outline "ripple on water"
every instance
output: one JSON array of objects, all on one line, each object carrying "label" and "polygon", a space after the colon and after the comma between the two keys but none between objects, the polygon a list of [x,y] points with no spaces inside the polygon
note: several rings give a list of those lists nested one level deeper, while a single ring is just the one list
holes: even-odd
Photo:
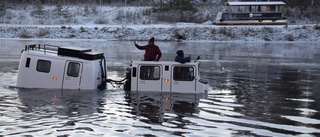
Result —
[{"label": "ripple on water", "polygon": [[[130,136],[188,136],[192,137],[199,136],[279,136],[283,137],[300,136],[320,136],[319,127],[320,123],[318,102],[319,98],[319,80],[320,72],[317,58],[320,50],[318,45],[314,46],[307,44],[300,45],[295,43],[284,44],[268,43],[191,43],[185,42],[178,45],[173,43],[159,42],[167,56],[163,56],[163,60],[171,60],[176,54],[171,51],[175,51],[183,45],[184,50],[198,52],[193,54],[203,54],[203,60],[200,60],[201,73],[204,78],[208,78],[212,87],[207,96],[202,98],[196,96],[181,94],[147,93],[129,94],[118,88],[108,84],[108,90],[102,91],[82,91],[27,89],[14,89],[17,75],[17,69],[20,52],[13,55],[6,53],[0,54],[0,136]],[[112,59],[109,63],[108,76],[113,79],[121,79],[124,75],[124,71],[130,60],[142,57],[144,52],[123,50],[132,42],[95,42],[72,41],[66,42],[59,40],[62,45],[79,46],[86,47],[91,44],[96,49],[104,52]],[[11,51],[12,46],[20,50],[21,45],[9,45],[5,51]],[[202,44],[200,49],[195,51],[193,45]],[[52,45],[58,41],[48,41]],[[36,42],[32,40],[28,43]]]}]

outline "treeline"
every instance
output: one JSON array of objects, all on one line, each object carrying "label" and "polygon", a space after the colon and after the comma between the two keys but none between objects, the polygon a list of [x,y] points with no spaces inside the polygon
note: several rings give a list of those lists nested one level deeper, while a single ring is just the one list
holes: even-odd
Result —
[{"label": "treeline", "polygon": [[[224,3],[228,1],[228,0],[178,0],[0,0],[0,3],[12,5],[15,4],[34,4],[38,2],[43,3],[41,4],[47,5],[61,3],[64,5],[80,5],[78,4],[100,5],[119,4],[120,2],[123,6],[125,2],[126,1],[128,5],[129,4],[135,5],[139,4],[140,5],[159,5],[171,3],[195,3],[200,4],[211,3],[209,4]],[[320,3],[316,0],[283,0],[286,4],[286,6],[291,7],[312,6],[320,5]],[[243,1],[269,1],[267,0],[240,0]],[[280,0],[268,0],[271,1],[282,1]],[[233,0],[229,0],[230,1],[235,1]]]},{"label": "treeline", "polygon": [[[45,5],[50,4],[55,4],[60,2],[60,3],[68,5],[88,4],[103,5],[105,5],[117,3],[123,3],[126,1],[124,0],[0,0],[0,3],[9,4],[33,4],[39,1],[43,4]],[[287,6],[291,7],[298,6],[319,6],[320,4],[318,0],[281,0],[285,2]],[[127,4],[163,4],[179,2],[185,2],[185,0],[126,0]],[[217,3],[216,0],[188,0],[189,2],[204,3]],[[242,1],[282,1],[280,0],[239,0]],[[226,2],[229,0],[219,0],[222,2]],[[230,0],[228,1],[232,1],[234,0]]]},{"label": "treeline", "polygon": [[[215,19],[216,14],[227,9],[226,3],[229,1],[238,1],[236,0],[0,0],[0,23],[6,15],[8,9],[12,9],[32,6],[34,7],[31,16],[44,20],[49,17],[55,16],[64,18],[70,20],[75,14],[70,11],[69,7],[75,6],[79,8],[78,13],[81,9],[83,11],[82,15],[85,16],[98,15],[99,11],[99,5],[104,6],[114,5],[119,6],[139,6],[151,6],[152,8],[142,10],[141,13],[128,13],[124,10],[119,10],[117,19],[126,18],[132,18],[132,20],[137,20],[137,18],[147,20],[146,22],[192,22],[199,23]],[[317,0],[283,0],[286,4],[283,9],[284,17],[285,15],[292,24],[300,21],[313,22],[320,20],[320,2],[314,2]],[[282,1],[280,0],[240,0],[243,1]],[[104,19],[102,18],[96,22],[105,23]],[[48,5],[55,8],[44,9],[44,7]]]},{"label": "treeline", "polygon": [[309,6],[318,6],[320,5],[319,0],[283,0],[286,4],[286,5],[290,7]]},{"label": "treeline", "polygon": [[[92,5],[107,5],[117,3],[123,3],[126,1],[124,0],[0,0],[0,4],[1,3],[8,5],[11,5],[30,4],[32,5],[36,3],[40,3],[44,5],[48,5],[62,3],[64,5],[81,5],[85,4]],[[127,0],[128,5],[129,4],[134,1],[139,1],[137,0]]]}]

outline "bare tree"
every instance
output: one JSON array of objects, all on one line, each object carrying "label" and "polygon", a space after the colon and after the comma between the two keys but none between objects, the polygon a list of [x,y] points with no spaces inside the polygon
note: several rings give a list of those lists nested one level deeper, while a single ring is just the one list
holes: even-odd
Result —
[{"label": "bare tree", "polygon": [[6,4],[5,6],[6,3],[2,1],[0,3],[0,12],[1,22],[3,22],[3,17],[6,13]]}]

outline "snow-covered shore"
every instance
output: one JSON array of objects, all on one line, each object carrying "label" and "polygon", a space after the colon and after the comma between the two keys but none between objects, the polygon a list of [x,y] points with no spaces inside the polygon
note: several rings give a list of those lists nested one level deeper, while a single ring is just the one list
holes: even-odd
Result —
[{"label": "snow-covered shore", "polygon": [[175,24],[160,24],[138,25],[10,25],[4,24],[0,25],[0,38],[33,38],[56,39],[94,39],[117,40],[146,40],[153,36],[158,40],[168,41],[177,39],[177,35],[181,35],[185,40],[198,41],[272,41],[297,41],[316,42],[320,41],[320,25],[312,24],[314,25],[272,25],[262,26],[258,25],[254,26],[250,25],[236,26],[223,26],[200,24],[179,23]]},{"label": "snow-covered shore", "polygon": [[[130,6],[126,7],[108,6],[100,6],[96,8],[97,14],[84,15],[85,7],[80,5],[74,6],[70,5],[63,8],[71,15],[67,17],[56,14],[56,6],[51,6],[45,5],[43,9],[46,16],[40,19],[34,16],[34,6],[25,6],[14,6],[6,10],[6,14],[2,18],[6,24],[0,24],[0,38],[5,38],[62,39],[91,39],[114,40],[147,40],[151,37],[155,37],[158,40],[170,41],[176,39],[179,34],[184,40],[197,41],[297,41],[318,42],[320,35],[320,24],[296,25],[245,25],[223,26],[213,25],[212,20],[202,24],[188,23],[163,24],[153,18],[153,15],[145,15],[144,12],[153,10],[151,6]],[[216,11],[209,11],[216,8],[203,8],[198,15],[213,15],[209,20],[214,19]],[[42,25],[44,24],[52,24],[50,25]]]}]

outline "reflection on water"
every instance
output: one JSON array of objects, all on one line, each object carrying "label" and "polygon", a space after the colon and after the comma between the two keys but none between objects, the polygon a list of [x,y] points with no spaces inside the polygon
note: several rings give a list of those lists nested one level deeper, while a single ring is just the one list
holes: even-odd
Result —
[{"label": "reflection on water", "polygon": [[166,118],[164,114],[166,113],[170,113],[178,115],[177,117],[181,120],[178,122],[183,122],[181,118],[191,116],[194,114],[198,114],[199,113],[199,109],[198,107],[200,99],[203,99],[207,96],[204,94],[189,94],[167,93],[152,93],[138,92],[134,92],[132,93],[128,93],[126,97],[127,100],[129,104],[133,109],[132,110],[132,114],[139,116],[143,116],[147,118],[147,119],[141,121],[148,123],[161,123],[170,121],[170,119]]},{"label": "reflection on water", "polygon": [[2,40],[0,54],[0,136],[289,136],[320,136],[320,109],[319,105],[320,95],[320,45],[316,43],[266,43],[226,42],[187,42],[177,43],[156,41],[163,53],[162,60],[173,60],[177,49],[182,49],[193,57],[201,56],[200,65],[201,76],[207,79],[212,89],[207,95],[197,94],[181,94],[134,92],[130,93],[108,84],[108,90],[100,91],[56,90],[34,89],[18,89],[14,88],[17,75],[17,68],[19,61],[21,49],[28,44],[40,43],[86,47],[90,47],[97,51],[101,51],[105,53],[108,63],[108,76],[112,79],[122,79],[131,60],[140,60],[144,53],[135,48],[131,41],[75,40]]},{"label": "reflection on water", "polygon": [[20,107],[21,111],[27,113],[33,112],[54,113],[58,115],[73,116],[87,115],[101,111],[97,107],[97,98],[101,94],[97,91],[86,91],[64,90],[55,90],[33,89],[34,90],[26,89],[19,89],[18,92],[18,96],[21,103],[22,107]]}]

